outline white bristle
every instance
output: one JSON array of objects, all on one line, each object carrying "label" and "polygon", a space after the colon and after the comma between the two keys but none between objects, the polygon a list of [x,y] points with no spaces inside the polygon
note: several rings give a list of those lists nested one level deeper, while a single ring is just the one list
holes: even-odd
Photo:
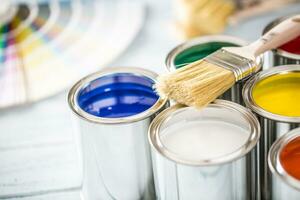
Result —
[{"label": "white bristle", "polygon": [[200,108],[205,106],[209,103],[214,100],[232,86],[235,82],[235,76],[231,71],[207,62],[202,60],[188,65],[166,75],[160,76],[156,84],[156,88],[158,93],[163,97],[167,97],[176,101],[179,103]]}]

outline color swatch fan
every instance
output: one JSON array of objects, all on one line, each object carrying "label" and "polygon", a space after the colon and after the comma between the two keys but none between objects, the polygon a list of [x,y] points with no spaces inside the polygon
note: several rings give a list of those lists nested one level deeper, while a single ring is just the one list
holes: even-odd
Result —
[{"label": "color swatch fan", "polygon": [[143,5],[135,1],[125,0],[114,1],[96,0],[52,1],[41,3],[6,3],[12,1],[1,1],[0,16],[0,85],[1,89],[0,98],[0,108],[4,108],[35,101],[52,95],[64,89],[72,84],[81,77],[98,69],[111,61],[125,49],[135,37],[141,26],[143,21]]}]

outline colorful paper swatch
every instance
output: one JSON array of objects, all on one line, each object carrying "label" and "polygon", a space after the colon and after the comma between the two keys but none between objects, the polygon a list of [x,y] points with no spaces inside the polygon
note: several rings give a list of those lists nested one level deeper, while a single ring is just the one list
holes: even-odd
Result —
[{"label": "colorful paper swatch", "polygon": [[0,109],[36,101],[55,94],[70,86],[81,77],[97,70],[109,63],[127,47],[134,38],[142,25],[144,17],[144,12],[143,5],[137,1],[123,0],[116,1],[94,0],[84,0],[62,1],[53,1],[27,4],[23,3],[14,4],[10,4],[6,12],[8,12],[12,15],[8,21],[0,23]]}]

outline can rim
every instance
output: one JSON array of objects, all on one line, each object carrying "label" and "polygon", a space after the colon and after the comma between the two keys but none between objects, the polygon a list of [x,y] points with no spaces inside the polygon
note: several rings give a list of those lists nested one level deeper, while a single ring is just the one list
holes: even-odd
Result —
[{"label": "can rim", "polygon": [[[273,53],[278,55],[284,57],[288,58],[293,59],[299,60],[300,59],[300,55],[298,54],[291,53],[287,51],[280,49],[276,48],[278,49],[273,49],[272,51]],[[273,27],[284,20],[290,17],[292,17],[292,15],[288,15],[288,16],[278,18],[272,21],[266,25],[262,32],[262,34],[266,33],[268,31]]]},{"label": "can rim", "polygon": [[130,123],[138,121],[145,119],[155,113],[161,109],[166,105],[168,101],[167,99],[162,99],[159,95],[159,97],[155,104],[148,109],[138,114],[126,117],[116,118],[107,118],[95,116],[86,112],[82,109],[80,107],[77,100],[78,95],[82,88],[86,87],[89,83],[103,76],[110,75],[116,73],[129,73],[137,76],[141,76],[146,77],[150,79],[155,82],[155,80],[158,75],[152,71],[140,68],[134,67],[110,67],[112,68],[107,68],[97,72],[91,74],[86,76],[73,85],[68,94],[68,102],[69,106],[74,113],[81,118],[90,122],[96,123],[107,124],[117,124]]},{"label": "can rim", "polygon": [[252,112],[246,108],[236,103],[224,100],[217,99],[212,103],[207,106],[210,107],[220,107],[229,109],[235,112],[241,113],[244,118],[249,122],[250,126],[250,134],[247,142],[239,148],[233,152],[226,154],[223,156],[215,158],[196,161],[187,160],[180,158],[176,155],[165,148],[160,141],[159,132],[161,126],[163,122],[168,120],[173,112],[180,109],[189,108],[189,107],[179,104],[174,105],[166,109],[156,116],[156,117],[152,122],[148,130],[148,140],[153,149],[158,153],[162,155],[169,160],[181,164],[191,166],[210,166],[228,163],[237,160],[245,155],[254,148],[258,141],[260,137],[260,129],[259,122],[256,117]]},{"label": "can rim", "polygon": [[235,37],[227,35],[206,35],[208,36],[203,36],[192,39],[182,43],[176,46],[168,53],[166,57],[165,62],[166,67],[169,72],[175,70],[175,68],[174,61],[177,55],[185,50],[194,46],[211,42],[226,42],[236,44],[242,46],[247,44],[248,42],[242,39]]},{"label": "can rim", "polygon": [[289,58],[298,60],[300,59],[300,55],[298,54],[291,53],[283,50],[281,49],[276,49],[272,51],[276,53],[274,54],[277,54],[281,56]]},{"label": "can rim", "polygon": [[300,190],[300,180],[297,179],[288,174],[284,168],[282,166],[279,159],[279,155],[282,150],[284,146],[294,139],[300,136],[300,127],[286,133],[275,141],[271,147],[268,156],[268,164],[271,171],[274,174],[290,186],[298,190]]},{"label": "can rim", "polygon": [[300,72],[300,65],[284,65],[272,68],[260,72],[255,75],[248,80],[245,84],[243,88],[242,94],[244,102],[245,102],[246,106],[259,115],[269,119],[281,122],[294,123],[300,123],[300,115],[299,117],[295,117],[285,116],[277,114],[272,113],[264,109],[255,103],[254,99],[252,95],[253,88],[257,83],[263,79],[264,79],[273,75],[281,74],[285,74],[293,72]]}]

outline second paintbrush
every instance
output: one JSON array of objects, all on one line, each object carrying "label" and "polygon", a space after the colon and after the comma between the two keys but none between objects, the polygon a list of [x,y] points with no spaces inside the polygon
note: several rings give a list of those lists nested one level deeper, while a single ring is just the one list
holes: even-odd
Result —
[{"label": "second paintbrush", "polygon": [[197,61],[168,74],[163,75],[159,77],[155,87],[158,93],[163,97],[172,99],[179,103],[200,108],[205,106],[209,103],[214,100],[232,86],[237,81],[249,76],[258,71],[258,66],[256,62],[256,58],[263,53],[279,46],[295,38],[300,35],[300,15],[296,15],[284,21],[269,31],[259,39],[247,46],[241,47],[232,47],[224,48],[210,55],[202,60]]}]

